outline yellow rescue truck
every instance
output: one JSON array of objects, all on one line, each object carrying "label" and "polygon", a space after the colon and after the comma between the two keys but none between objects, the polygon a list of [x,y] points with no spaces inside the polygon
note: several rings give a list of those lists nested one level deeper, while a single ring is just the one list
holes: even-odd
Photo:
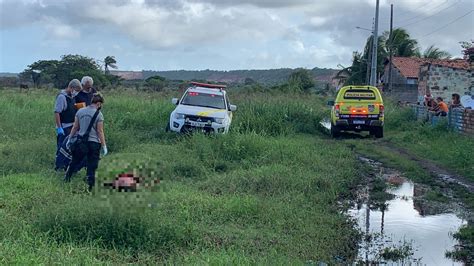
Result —
[{"label": "yellow rescue truck", "polygon": [[384,106],[381,94],[377,88],[372,86],[345,86],[339,90],[335,101],[329,101],[328,105],[332,106],[331,113],[331,134],[334,138],[340,136],[341,131],[356,131],[354,132],[368,131],[372,135],[378,138],[383,138],[384,114]]}]

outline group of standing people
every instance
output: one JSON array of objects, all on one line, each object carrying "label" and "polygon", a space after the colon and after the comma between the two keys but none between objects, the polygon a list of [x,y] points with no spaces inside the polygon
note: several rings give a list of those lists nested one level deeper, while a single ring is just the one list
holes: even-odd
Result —
[{"label": "group of standing people", "polygon": [[[442,97],[437,97],[436,100],[432,97],[430,92],[427,92],[427,93],[424,98],[424,105],[428,107],[429,111],[433,112],[437,116],[447,116],[448,112],[449,112],[449,108],[448,104],[445,103]],[[462,108],[462,106],[460,100],[460,95],[456,93],[452,94],[452,100],[450,106],[452,108]]]},{"label": "group of standing people", "polygon": [[54,110],[54,116],[56,125],[57,141],[57,146],[56,157],[60,156],[60,150],[62,145],[66,144],[68,149],[74,144],[73,139],[87,135],[89,136],[85,141],[83,149],[72,149],[71,159],[68,165],[59,165],[56,162],[56,170],[62,169],[66,170],[64,181],[69,182],[73,174],[80,169],[79,165],[84,162],[87,169],[87,181],[90,191],[95,183],[95,172],[99,165],[101,148],[104,156],[108,153],[104,133],[104,117],[100,110],[104,103],[104,97],[93,88],[93,79],[88,76],[84,76],[81,81],[74,79],[69,82],[68,86],[57,95]]}]

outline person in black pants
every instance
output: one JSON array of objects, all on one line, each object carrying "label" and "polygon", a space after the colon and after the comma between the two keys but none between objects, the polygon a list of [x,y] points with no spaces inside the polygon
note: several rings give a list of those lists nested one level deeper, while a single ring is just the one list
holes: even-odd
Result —
[{"label": "person in black pants", "polygon": [[[104,156],[108,153],[104,133],[104,123],[103,125],[104,118],[100,110],[104,102],[103,96],[95,94],[92,99],[91,103],[88,107],[80,109],[76,114],[74,124],[70,134],[71,137],[75,135],[77,131],[79,136],[81,136],[88,139],[82,147],[73,150],[71,162],[66,172],[65,181],[69,182],[74,172],[75,166],[81,162],[86,156],[87,182],[91,191],[95,183],[95,173],[99,164],[101,147]],[[90,124],[91,125],[89,133],[88,131]]]},{"label": "person in black pants", "polygon": [[58,152],[65,138],[69,135],[72,128],[75,117],[76,112],[75,103],[73,95],[73,91],[82,88],[80,83],[78,79],[74,79],[69,82],[68,87],[61,91],[56,98],[54,110],[54,114],[56,126],[57,140],[57,144],[56,157],[58,154]]}]

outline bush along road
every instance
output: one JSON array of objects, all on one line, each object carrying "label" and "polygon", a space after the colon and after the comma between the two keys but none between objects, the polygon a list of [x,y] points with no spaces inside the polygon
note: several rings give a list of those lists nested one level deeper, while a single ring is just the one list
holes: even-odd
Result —
[{"label": "bush along road", "polygon": [[[30,91],[28,95],[6,90],[0,92],[0,176],[2,184],[0,188],[0,264],[64,263],[82,264],[97,263],[276,264],[349,263],[366,260],[363,251],[368,245],[366,240],[378,238],[371,230],[366,231],[358,216],[365,205],[374,215],[397,206],[395,193],[408,181],[423,187],[412,200],[427,202],[425,209],[433,212],[448,213],[446,206],[458,206],[464,220],[456,234],[457,246],[445,247],[450,258],[466,262],[472,258],[472,212],[474,200],[466,188],[440,180],[409,157],[394,151],[404,151],[472,182],[473,156],[465,156],[463,148],[474,144],[472,138],[456,135],[456,141],[448,146],[446,139],[452,139],[455,133],[418,124],[412,120],[408,110],[387,107],[386,137],[383,143],[365,136],[347,135],[335,140],[326,136],[319,123],[328,113],[324,99],[315,95],[302,94],[230,92],[231,102],[239,105],[229,134],[216,136],[200,135],[176,135],[163,131],[172,108],[169,98],[179,96],[173,92],[155,94],[131,91],[105,92],[106,104],[103,110],[110,154],[101,160],[98,172],[98,184],[112,180],[119,173],[133,171],[145,177],[159,178],[160,184],[132,193],[124,193],[97,186],[91,194],[87,193],[82,171],[68,185],[61,182],[62,175],[53,171],[55,140],[52,116],[53,92]],[[419,258],[408,254],[411,249],[416,249],[416,243],[398,244],[369,250],[373,255],[366,257],[372,261],[412,261]],[[405,180],[394,185],[396,173]],[[423,217],[429,218],[431,213],[424,212]]]}]

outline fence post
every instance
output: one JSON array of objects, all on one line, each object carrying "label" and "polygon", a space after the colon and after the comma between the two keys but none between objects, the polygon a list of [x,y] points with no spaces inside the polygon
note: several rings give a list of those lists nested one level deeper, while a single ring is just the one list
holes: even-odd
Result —
[{"label": "fence post", "polygon": [[448,115],[448,128],[452,127],[451,126],[451,118],[452,112],[452,108],[450,105],[448,112],[447,117]]}]

